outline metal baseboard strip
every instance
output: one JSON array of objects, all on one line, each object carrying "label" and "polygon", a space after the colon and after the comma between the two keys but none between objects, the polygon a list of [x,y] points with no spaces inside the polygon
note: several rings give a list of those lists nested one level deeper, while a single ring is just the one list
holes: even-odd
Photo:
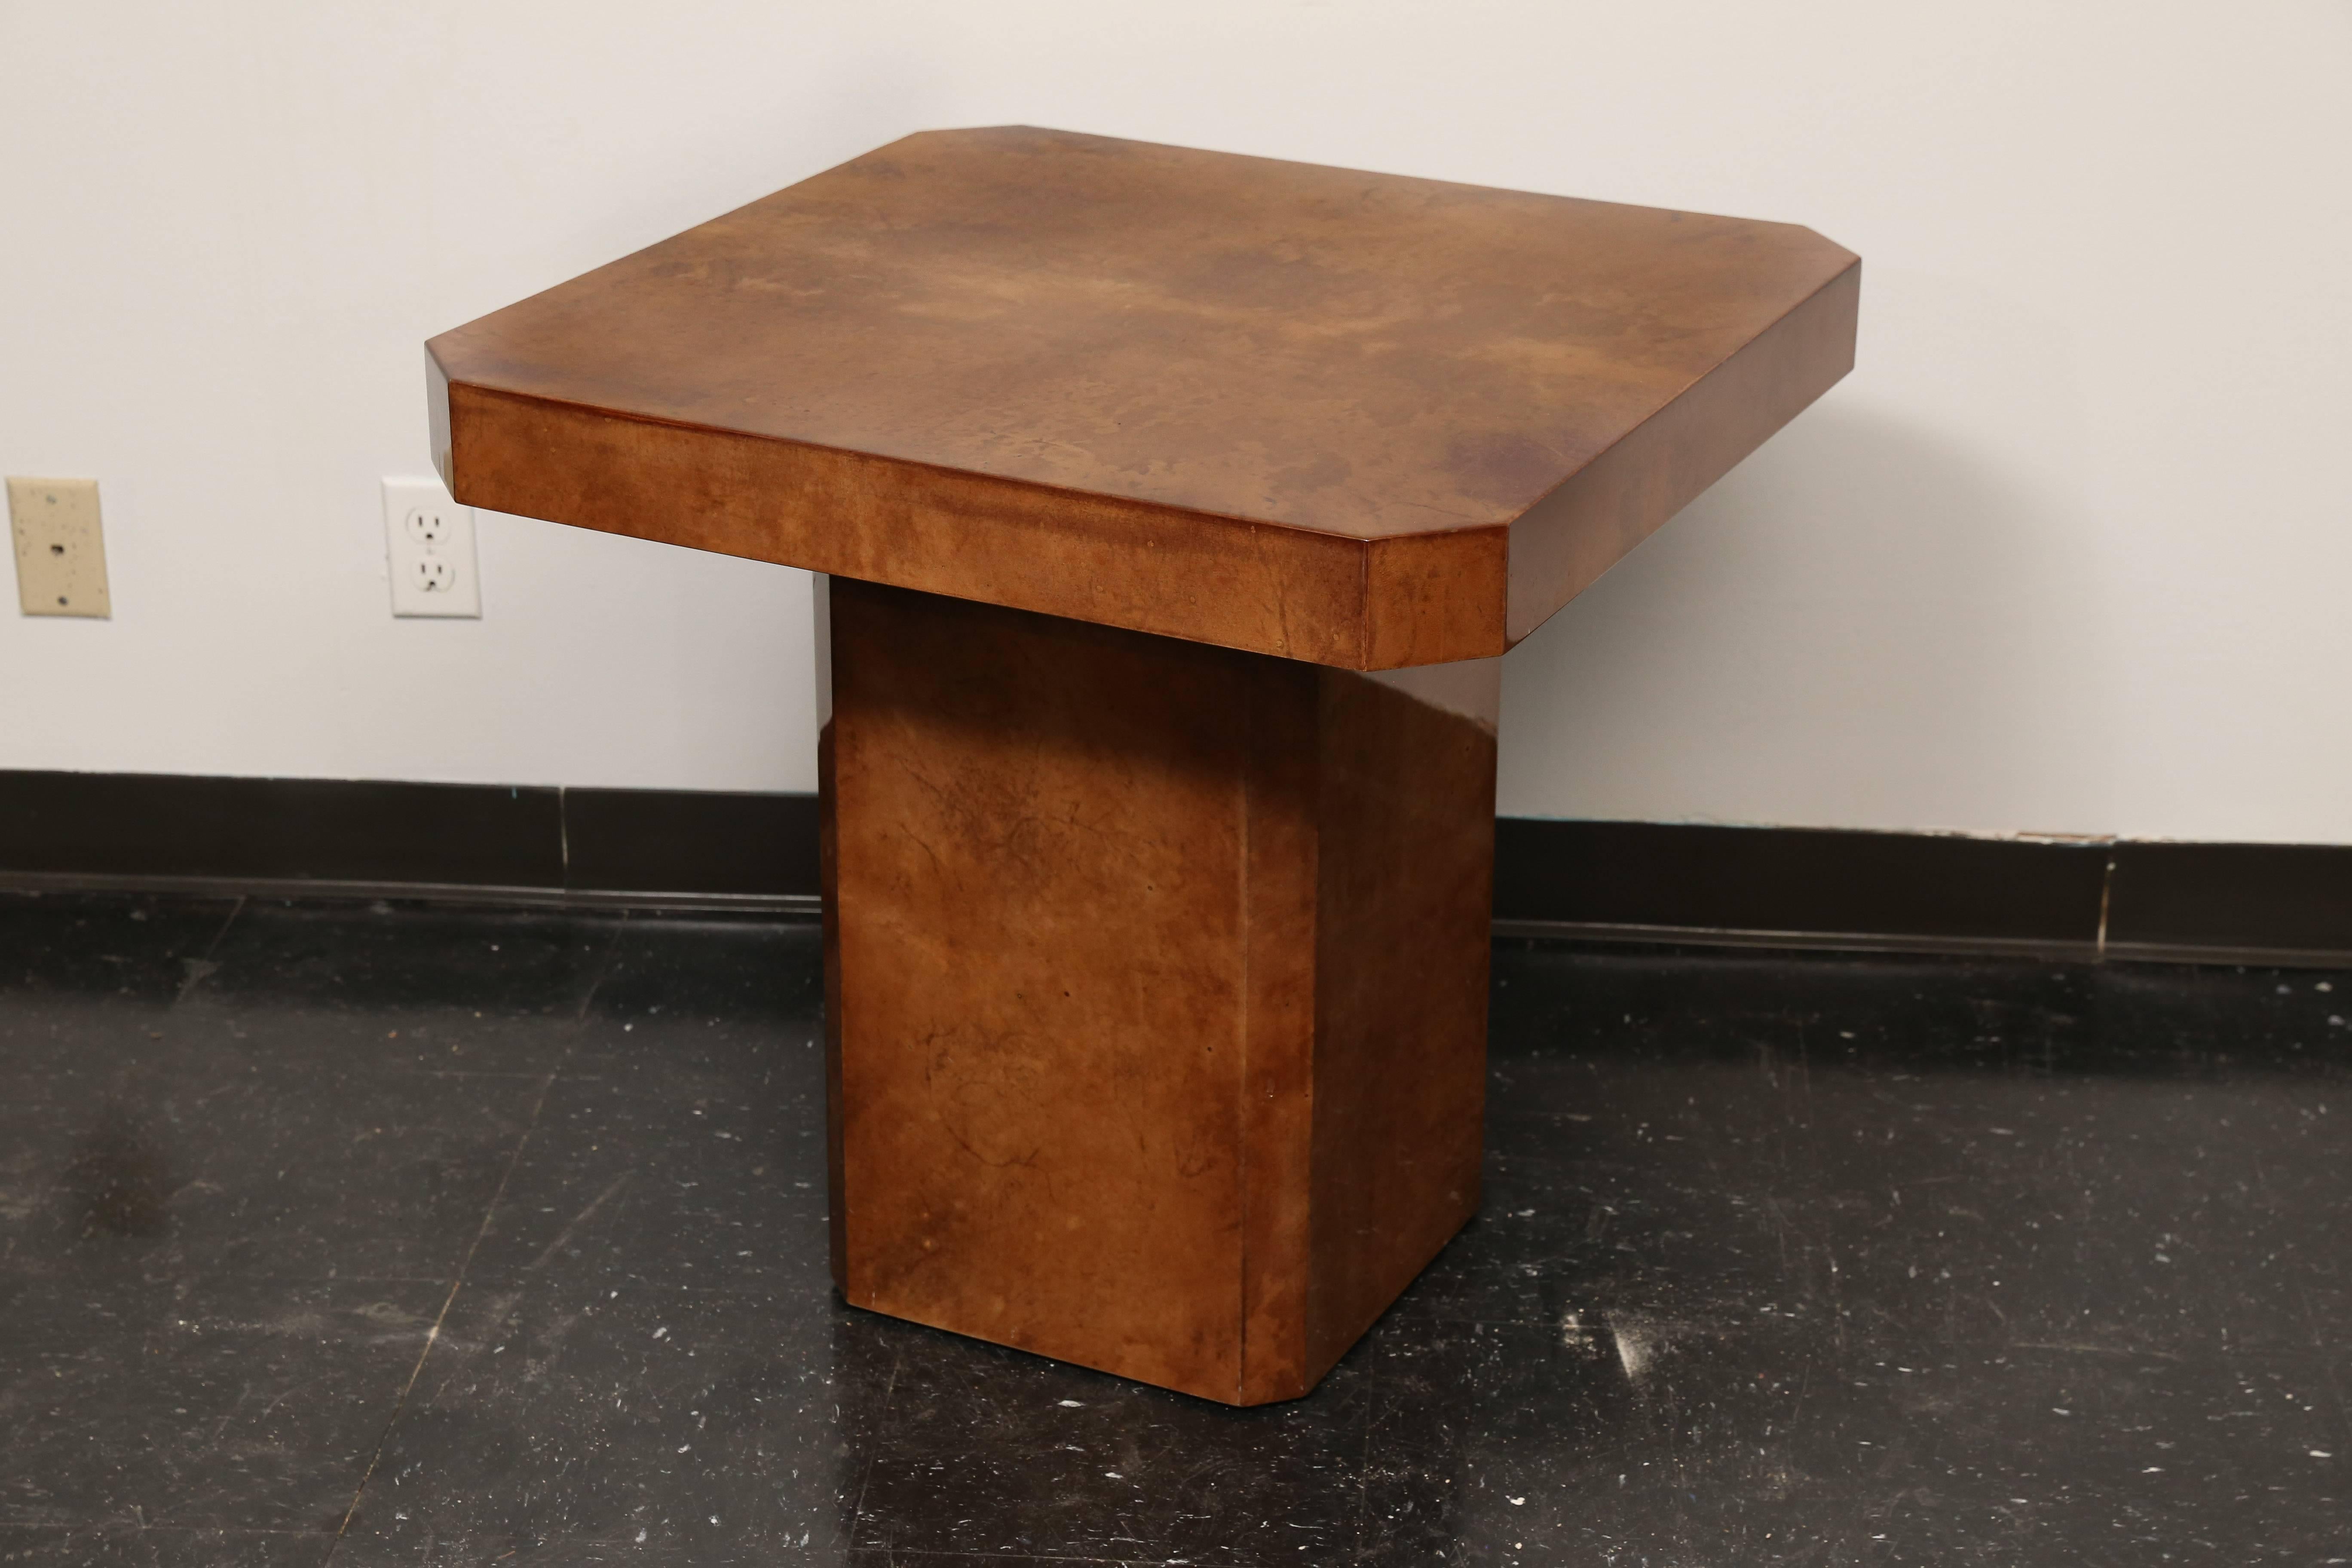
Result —
[{"label": "metal baseboard strip", "polygon": [[727,912],[814,920],[821,914],[821,900],[814,894],[745,894],[600,889],[569,889],[545,887],[301,879],[261,879],[110,875],[0,871],[0,889],[36,893],[110,891],[194,897],[389,901],[592,910],[642,910],[649,912]]},{"label": "metal baseboard strip", "polygon": [[1751,930],[1497,919],[1493,925],[1496,936],[1585,942],[2005,958],[2063,963],[2114,962],[2276,968],[2352,969],[2352,951],[2225,946],[2189,943],[2071,942],[2055,940],[1904,934]]},{"label": "metal baseboard strip", "polygon": [[[2040,939],[1713,928],[1498,918],[1492,925],[1496,937],[1595,943],[1993,958],[2060,963],[2112,962],[2352,970],[2352,951],[2223,946],[2187,943],[2069,942]],[[128,892],[186,897],[379,901],[559,910],[738,914],[801,920],[818,919],[822,902],[814,894],[686,892],[311,879],[264,879],[0,871],[0,890],[25,892]]]},{"label": "metal baseboard strip", "polygon": [[2352,970],[2352,951],[2225,946],[2200,944],[2110,942],[2105,948],[2107,961],[2273,968]]},{"label": "metal baseboard strip", "polygon": [[1983,956],[2075,963],[2095,962],[2100,957],[2096,942],[2033,939],[1737,929],[1500,919],[1493,926],[1496,936],[1591,942],[1960,956]]}]

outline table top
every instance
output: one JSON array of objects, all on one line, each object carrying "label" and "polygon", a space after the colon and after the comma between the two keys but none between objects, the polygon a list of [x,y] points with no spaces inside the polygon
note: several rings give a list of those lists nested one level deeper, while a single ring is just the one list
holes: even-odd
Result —
[{"label": "table top", "polygon": [[1375,669],[1500,654],[1851,368],[1859,261],[1801,226],[1541,195],[1017,127],[914,134],[431,341],[436,458],[457,499],[468,504],[1327,664]]}]

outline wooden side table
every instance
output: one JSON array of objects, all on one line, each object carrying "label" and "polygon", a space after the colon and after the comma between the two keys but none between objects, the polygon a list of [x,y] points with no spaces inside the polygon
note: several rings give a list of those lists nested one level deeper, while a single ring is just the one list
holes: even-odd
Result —
[{"label": "wooden side table", "polygon": [[1399,178],[1024,128],[913,135],[432,341],[436,462],[463,503],[814,570],[820,578],[833,1269],[849,1302],[1235,1405],[1309,1390],[1475,1210],[1479,1180],[1499,656],[1851,368],[1859,274],[1855,257],[1801,227]]}]

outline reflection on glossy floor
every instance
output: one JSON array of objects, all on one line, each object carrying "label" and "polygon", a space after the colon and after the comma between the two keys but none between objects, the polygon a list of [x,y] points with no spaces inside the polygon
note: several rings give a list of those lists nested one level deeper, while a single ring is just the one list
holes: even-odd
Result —
[{"label": "reflection on glossy floor", "polygon": [[812,926],[730,920],[0,894],[0,1562],[54,1563],[2317,1563],[2352,1560],[2346,1222],[2352,1181],[2352,975],[1500,945],[1485,1213],[1310,1398],[1252,1412],[1221,1408],[847,1310],[825,1273],[817,938]]}]

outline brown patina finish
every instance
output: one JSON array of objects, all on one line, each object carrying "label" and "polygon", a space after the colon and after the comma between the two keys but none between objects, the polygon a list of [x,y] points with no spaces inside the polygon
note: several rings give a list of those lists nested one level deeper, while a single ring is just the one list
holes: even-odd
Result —
[{"label": "brown patina finish", "polygon": [[1499,656],[1848,370],[1859,263],[1806,229],[1012,128],[915,135],[432,341],[435,459],[462,502],[819,571],[829,714],[821,735],[833,1270],[850,1302],[1234,1404],[1308,1391],[1471,1215],[1478,1198]]},{"label": "brown patina finish", "polygon": [[1496,739],[1487,725],[1355,673],[835,578],[829,589],[834,707],[824,742],[834,974],[835,1275],[850,1302],[1231,1403],[1290,1398],[1309,1389],[1473,1212],[1479,1171]]},{"label": "brown patina finish", "polygon": [[1517,641],[1847,371],[1853,360],[1857,258],[1802,227],[1360,173],[1020,127],[915,134],[436,339],[436,460],[460,500],[499,510],[1313,662],[1371,669],[1492,656]]}]

